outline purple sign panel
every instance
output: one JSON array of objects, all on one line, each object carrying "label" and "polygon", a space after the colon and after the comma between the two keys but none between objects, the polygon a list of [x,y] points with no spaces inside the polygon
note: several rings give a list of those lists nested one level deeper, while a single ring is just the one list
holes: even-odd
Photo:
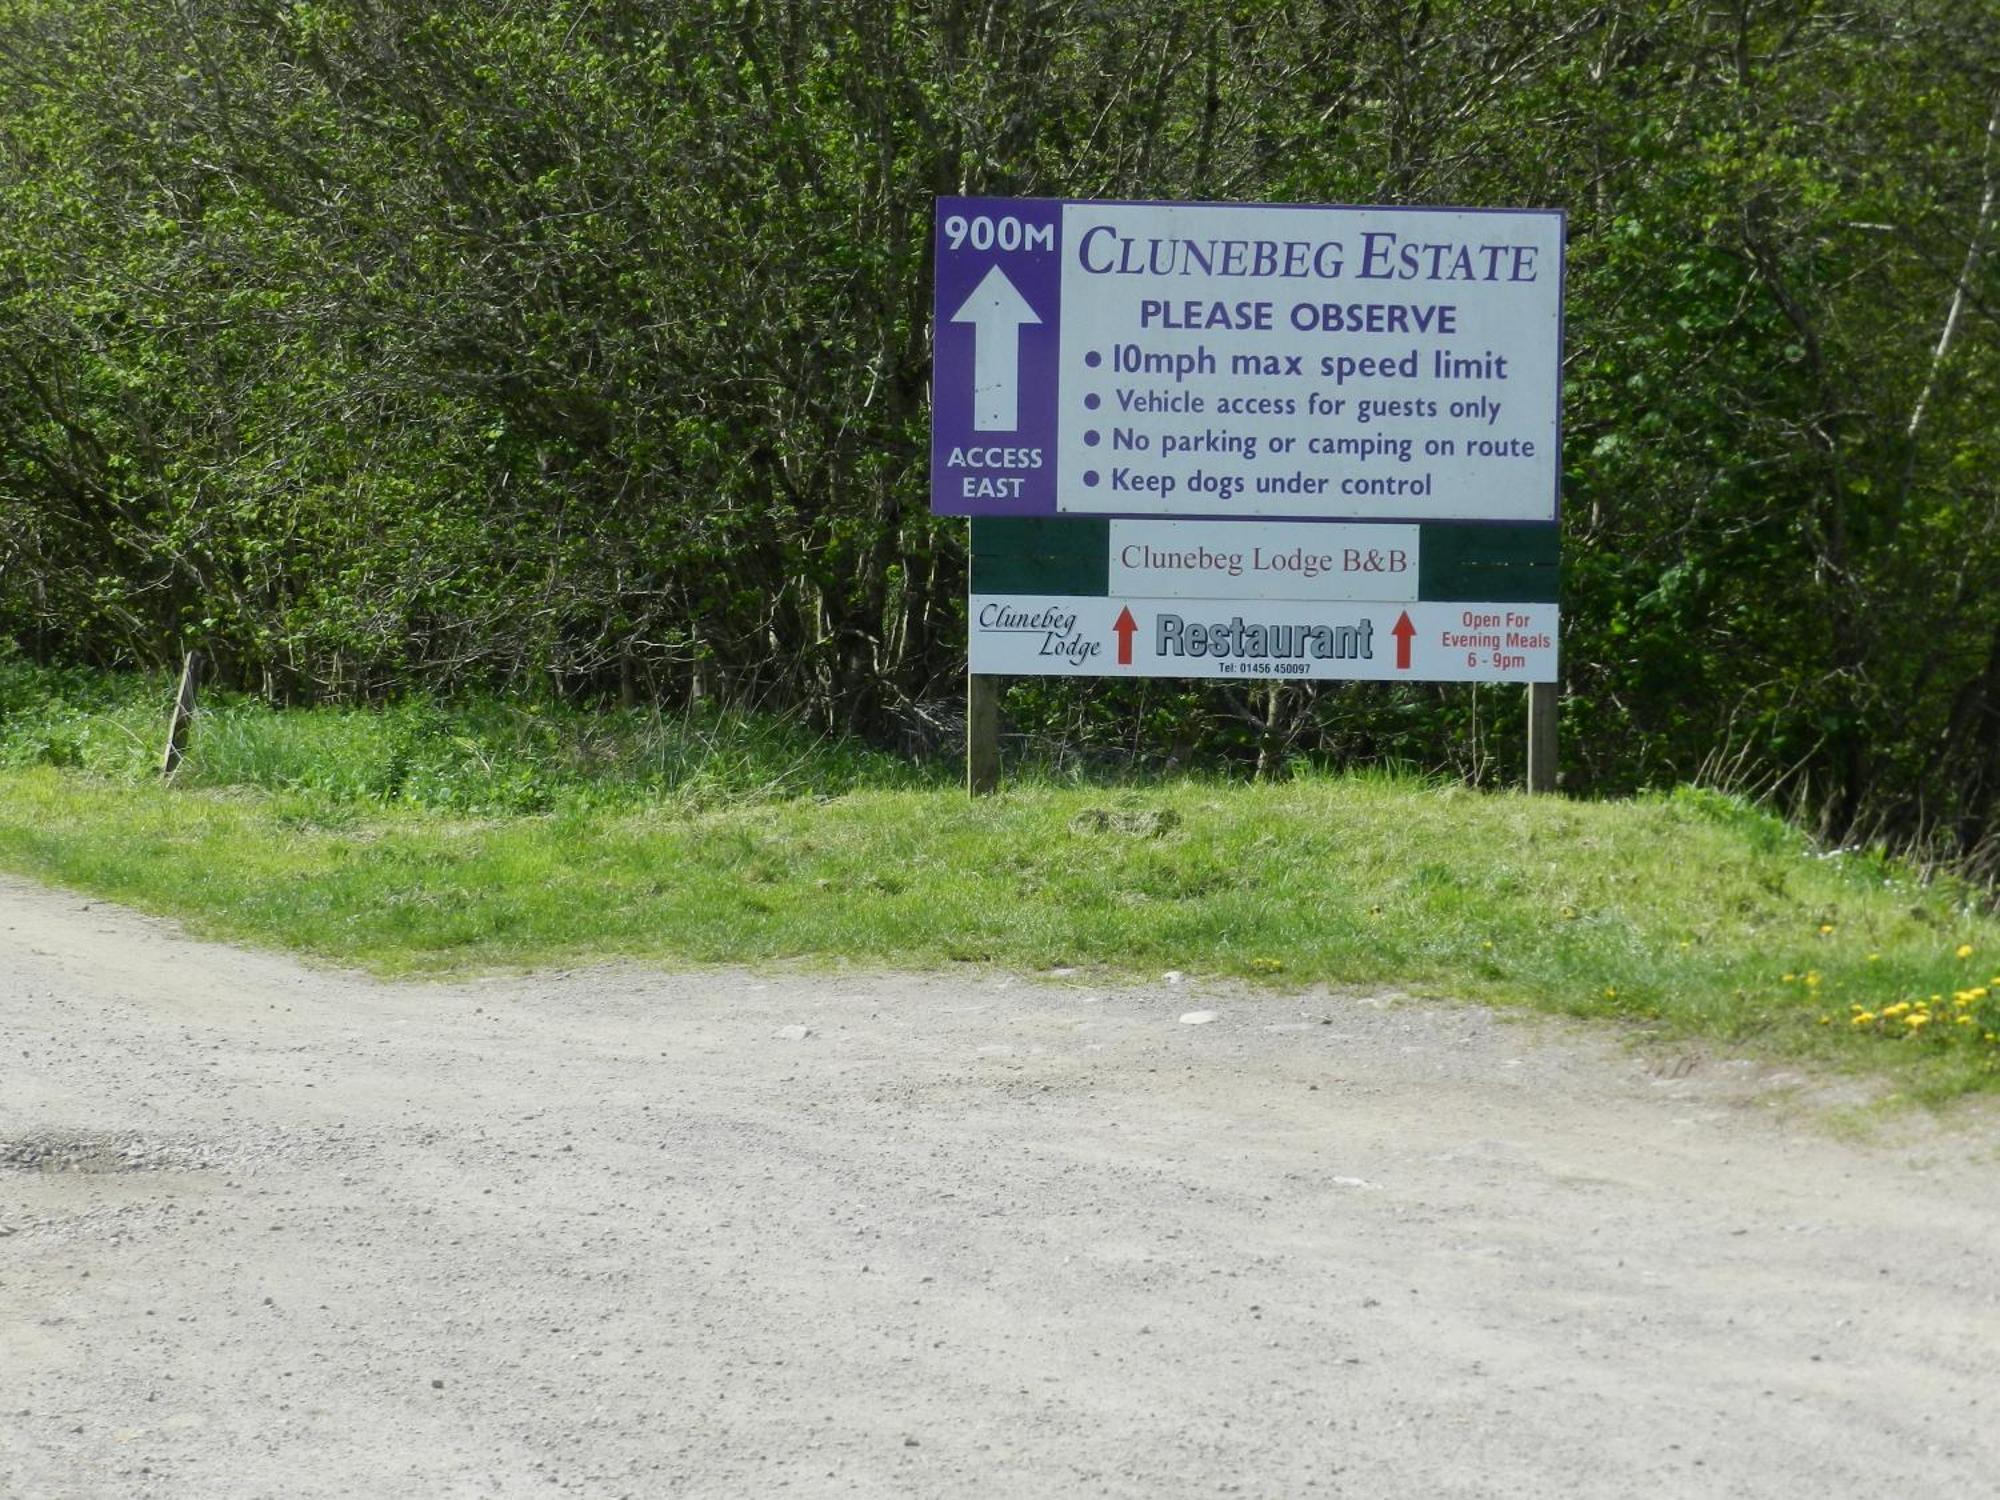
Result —
[{"label": "purple sign panel", "polygon": [[933,511],[949,514],[1313,520],[1550,522],[1556,518],[1564,224],[1559,212],[1532,210],[1414,209],[944,197],[937,202],[933,386]]},{"label": "purple sign panel", "polygon": [[1055,461],[1059,405],[1058,350],[1061,323],[1060,200],[943,198],[937,207],[932,436],[933,511],[950,514],[1045,515],[1057,511]]}]

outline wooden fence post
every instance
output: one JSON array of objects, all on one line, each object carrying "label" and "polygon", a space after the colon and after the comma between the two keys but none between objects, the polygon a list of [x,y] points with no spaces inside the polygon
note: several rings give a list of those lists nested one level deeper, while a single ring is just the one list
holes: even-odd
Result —
[{"label": "wooden fence post", "polygon": [[204,663],[203,655],[198,651],[191,651],[186,654],[175,703],[171,714],[161,768],[162,777],[172,777],[184,758]]}]

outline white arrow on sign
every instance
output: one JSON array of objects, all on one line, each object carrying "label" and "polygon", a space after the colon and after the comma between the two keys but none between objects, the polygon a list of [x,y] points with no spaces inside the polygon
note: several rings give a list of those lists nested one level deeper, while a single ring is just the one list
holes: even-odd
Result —
[{"label": "white arrow on sign", "polygon": [[974,325],[974,429],[982,431],[1016,431],[1018,424],[1020,326],[1043,322],[996,263],[949,321]]}]

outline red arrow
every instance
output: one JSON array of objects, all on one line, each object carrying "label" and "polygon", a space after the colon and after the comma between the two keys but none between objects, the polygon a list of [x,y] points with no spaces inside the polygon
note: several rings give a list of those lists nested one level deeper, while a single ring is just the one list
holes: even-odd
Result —
[{"label": "red arrow", "polygon": [[1411,668],[1411,641],[1417,632],[1406,610],[1401,612],[1399,619],[1390,632],[1396,638],[1396,669],[1407,670]]},{"label": "red arrow", "polygon": [[1138,627],[1128,607],[1124,607],[1112,627],[1118,638],[1118,650],[1117,661],[1119,665],[1131,665],[1133,660],[1133,637]]}]

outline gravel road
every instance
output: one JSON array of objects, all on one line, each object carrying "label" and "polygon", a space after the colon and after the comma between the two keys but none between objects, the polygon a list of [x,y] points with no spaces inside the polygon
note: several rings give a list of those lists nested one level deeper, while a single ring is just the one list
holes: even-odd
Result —
[{"label": "gravel road", "polygon": [[1770,1104],[1778,1078],[1718,1056],[1634,1056],[1594,1034],[1452,1006],[966,974],[659,972],[630,966],[439,985],[390,984],[200,942],[120,909],[0,879],[0,1495],[12,1497],[900,1496],[1803,1497],[1989,1497],[2000,1491],[2000,1141],[1990,1114],[1855,1145]]}]

